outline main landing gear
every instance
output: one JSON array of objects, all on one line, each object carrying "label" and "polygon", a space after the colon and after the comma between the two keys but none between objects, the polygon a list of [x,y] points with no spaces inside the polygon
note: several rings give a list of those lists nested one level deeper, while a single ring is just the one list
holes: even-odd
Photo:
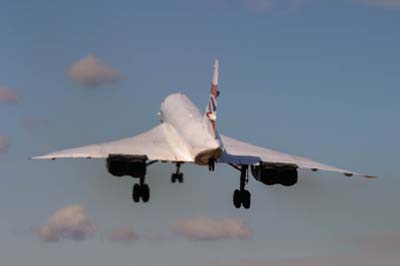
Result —
[{"label": "main landing gear", "polygon": [[150,197],[150,190],[149,186],[145,182],[145,178],[147,171],[147,167],[159,161],[151,161],[149,162],[143,162],[143,165],[141,165],[142,169],[142,171],[137,171],[135,174],[137,175],[132,175],[132,177],[137,178],[139,178],[139,182],[138,184],[134,184],[132,190],[132,200],[135,202],[139,202],[141,198],[141,200],[145,203],[149,201]]},{"label": "main landing gear", "polygon": [[245,189],[245,186],[248,181],[248,165],[243,165],[239,167],[237,166],[232,166],[237,169],[240,170],[240,190],[236,189],[234,192],[233,197],[233,203],[236,208],[240,208],[242,205],[245,209],[249,209],[251,204],[251,195],[249,191]]},{"label": "main landing gear", "polygon": [[148,184],[144,183],[145,179],[144,175],[143,177],[140,177],[140,181],[139,184],[135,184],[133,187],[132,192],[132,198],[134,202],[139,202],[141,198],[143,202],[148,202],[150,197],[150,190]]},{"label": "main landing gear", "polygon": [[176,163],[176,173],[173,173],[171,176],[171,182],[174,183],[177,181],[180,183],[183,183],[183,173],[180,172],[181,163],[177,162],[179,163]]}]

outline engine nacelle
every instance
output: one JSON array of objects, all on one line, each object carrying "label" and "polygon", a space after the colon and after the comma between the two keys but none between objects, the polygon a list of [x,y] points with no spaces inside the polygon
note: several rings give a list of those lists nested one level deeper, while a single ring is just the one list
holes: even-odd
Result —
[{"label": "engine nacelle", "polygon": [[251,166],[251,172],[254,178],[259,181],[267,185],[280,184],[284,186],[292,186],[296,184],[298,180],[298,174],[296,165],[287,164],[271,163],[262,162],[258,165]]},{"label": "engine nacelle", "polygon": [[146,166],[147,156],[142,156],[120,155],[110,155],[107,159],[107,168],[110,174],[120,177],[126,175],[139,178],[146,176]]}]

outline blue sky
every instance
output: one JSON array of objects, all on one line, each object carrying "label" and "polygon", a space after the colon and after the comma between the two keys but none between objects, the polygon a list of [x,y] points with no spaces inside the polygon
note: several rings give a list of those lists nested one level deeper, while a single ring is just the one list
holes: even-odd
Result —
[{"label": "blue sky", "polygon": [[[400,56],[400,1],[394,0],[302,0],[134,1],[6,1],[1,1],[0,8],[0,185],[0,259],[6,265],[22,265],[29,261],[31,265],[127,265],[272,265],[297,265],[355,260],[357,265],[379,262],[383,265],[394,265],[400,258],[400,223],[398,187],[399,114]],[[220,59],[219,132],[269,148],[311,157],[336,166],[380,176],[372,181],[356,177],[349,179],[337,174],[301,172],[300,184],[292,188],[267,187],[251,178],[248,189],[252,192],[253,205],[251,211],[237,210],[232,205],[232,192],[238,185],[238,173],[229,167],[218,166],[214,175],[199,166],[184,165],[185,184],[170,184],[173,165],[154,165],[149,169],[148,180],[152,193],[150,204],[135,204],[130,200],[131,186],[136,180],[126,177],[120,179],[107,174],[104,161],[84,160],[30,161],[28,157],[60,149],[130,136],[146,131],[158,123],[157,111],[164,96],[177,91],[187,94],[202,111],[207,103],[213,58]],[[54,212],[72,204],[85,207],[84,219],[95,220],[96,230],[82,241],[63,239],[49,244],[39,238],[37,232]],[[252,233],[244,239],[226,237],[216,240],[194,241],[173,230],[179,221],[196,221],[196,217],[206,217],[223,223],[224,219],[243,221]],[[113,83],[102,80],[98,86],[87,86],[70,75],[70,67],[90,55],[118,74]],[[127,244],[109,240],[109,235],[123,224],[140,236]],[[366,256],[374,257],[369,263],[358,259]]]}]

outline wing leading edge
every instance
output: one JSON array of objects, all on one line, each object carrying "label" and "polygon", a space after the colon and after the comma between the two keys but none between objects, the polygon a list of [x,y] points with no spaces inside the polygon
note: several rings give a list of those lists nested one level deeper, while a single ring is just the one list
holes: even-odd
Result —
[{"label": "wing leading edge", "polygon": [[123,155],[145,155],[149,160],[172,161],[187,161],[188,158],[180,156],[179,154],[175,153],[166,137],[166,125],[161,124],[146,132],[133,137],[102,143],[62,150],[41,156],[32,157],[35,159],[45,159],[68,158],[106,158],[110,155],[114,154]]},{"label": "wing leading edge", "polygon": [[261,161],[266,162],[297,165],[296,166],[301,169],[309,169],[314,171],[321,170],[341,173],[347,176],[359,175],[368,178],[375,178],[375,176],[361,174],[327,165],[304,157],[296,156],[260,147],[247,143],[222,135],[220,135],[225,151],[226,151],[220,161],[224,163],[241,164],[255,164],[261,162]]}]

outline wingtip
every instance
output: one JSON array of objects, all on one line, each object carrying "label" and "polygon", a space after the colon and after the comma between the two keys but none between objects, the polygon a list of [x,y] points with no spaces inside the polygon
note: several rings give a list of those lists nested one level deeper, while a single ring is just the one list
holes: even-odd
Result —
[{"label": "wingtip", "polygon": [[39,156],[34,156],[29,159],[35,160],[48,159],[55,160],[55,159],[54,157],[50,157],[47,155],[43,155]]},{"label": "wingtip", "polygon": [[349,172],[346,172],[342,174],[346,175],[344,176],[351,177],[355,175],[357,176],[361,176],[369,179],[373,179],[378,178],[377,176],[369,175],[362,174]]}]

